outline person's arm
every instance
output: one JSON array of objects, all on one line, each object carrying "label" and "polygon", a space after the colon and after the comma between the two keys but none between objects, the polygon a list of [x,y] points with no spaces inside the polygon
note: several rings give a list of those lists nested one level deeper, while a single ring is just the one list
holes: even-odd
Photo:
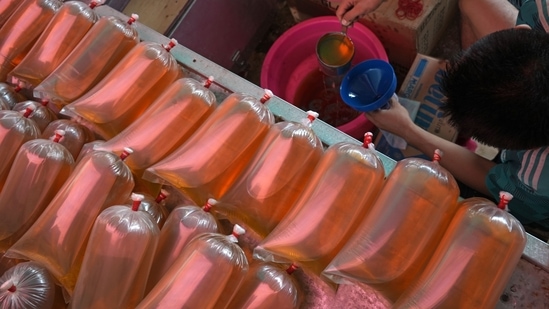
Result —
[{"label": "person's arm", "polygon": [[367,118],[378,128],[400,136],[405,139],[407,143],[421,151],[423,153],[432,157],[436,149],[439,149],[442,153],[440,164],[445,168],[457,179],[466,185],[477,191],[487,195],[491,195],[484,182],[489,170],[497,164],[476,154],[461,146],[434,135],[414,124],[405,108],[393,99],[391,109],[379,110],[365,114]]},{"label": "person's arm", "polygon": [[336,15],[340,21],[342,25],[347,26],[351,25],[356,19],[363,17],[367,13],[371,12],[379,7],[383,0],[342,0],[338,7],[336,11]]}]

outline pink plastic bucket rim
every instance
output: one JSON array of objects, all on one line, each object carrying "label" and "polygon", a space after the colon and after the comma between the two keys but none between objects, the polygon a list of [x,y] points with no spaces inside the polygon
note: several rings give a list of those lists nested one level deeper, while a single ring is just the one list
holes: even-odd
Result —
[{"label": "pink plastic bucket rim", "polygon": [[[277,96],[291,103],[302,80],[314,70],[319,69],[316,54],[316,43],[321,36],[327,33],[341,30],[341,25],[335,16],[324,16],[309,19],[297,24],[286,31],[276,40],[267,53],[262,66],[260,81],[261,87],[271,90]],[[374,59],[389,60],[383,46],[375,34],[364,25],[356,23],[351,27],[349,27],[347,33],[355,46],[355,55],[352,62],[353,66],[365,60]],[[353,120],[336,128],[356,138],[361,139],[365,132],[374,128],[365,116],[361,115]]]}]

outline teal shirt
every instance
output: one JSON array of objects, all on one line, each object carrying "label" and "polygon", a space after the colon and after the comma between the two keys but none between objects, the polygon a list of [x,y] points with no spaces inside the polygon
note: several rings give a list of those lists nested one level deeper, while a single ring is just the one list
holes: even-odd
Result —
[{"label": "teal shirt", "polygon": [[524,224],[536,223],[549,228],[549,146],[535,149],[515,151],[505,150],[501,152],[501,159],[502,163],[497,165],[490,170],[486,178],[486,184],[492,195],[499,201],[499,191],[506,191],[514,196],[508,205],[511,214]]},{"label": "teal shirt", "polygon": [[541,30],[549,33],[549,5],[547,0],[521,0],[523,1],[518,1],[520,6],[518,9],[519,10],[517,18],[516,25],[525,24],[529,25],[533,29]]}]

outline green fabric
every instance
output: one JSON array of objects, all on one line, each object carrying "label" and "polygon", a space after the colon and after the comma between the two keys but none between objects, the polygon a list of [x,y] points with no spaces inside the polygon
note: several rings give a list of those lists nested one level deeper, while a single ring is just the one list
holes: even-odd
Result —
[{"label": "green fabric", "polygon": [[[520,2],[519,12],[517,18],[516,25],[524,24],[528,25],[533,29],[541,30],[549,33],[547,26],[549,22],[549,16],[547,4],[547,0],[524,0]],[[513,3],[512,1],[509,2]]]}]

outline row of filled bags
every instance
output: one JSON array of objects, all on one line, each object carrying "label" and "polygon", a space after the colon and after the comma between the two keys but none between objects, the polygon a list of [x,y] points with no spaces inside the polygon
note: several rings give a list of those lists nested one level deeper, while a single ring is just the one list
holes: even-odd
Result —
[{"label": "row of filled bags", "polygon": [[[344,143],[334,145],[325,150],[311,128],[314,112],[303,123],[283,121],[277,123],[265,104],[270,96],[259,99],[245,94],[231,94],[218,105],[214,94],[207,89],[212,80],[202,82],[182,77],[182,71],[169,52],[172,45],[138,42],[106,74],[73,100],[56,100],[59,90],[47,92],[21,74],[13,73],[24,63],[3,62],[10,68],[5,79],[14,85],[12,93],[27,89],[43,101],[14,103],[1,115],[4,134],[0,150],[5,156],[3,189],[2,216],[20,225],[7,232],[6,257],[30,260],[46,267],[73,298],[92,229],[104,210],[126,202],[132,191],[158,192],[161,184],[168,184],[179,190],[197,205],[205,205],[211,197],[218,200],[213,211],[216,216],[242,225],[261,240],[253,249],[253,257],[261,260],[300,266],[336,283],[359,281],[375,287],[395,302],[419,275],[425,273],[427,261],[449,261],[444,255],[452,252],[452,263],[439,265],[438,276],[454,276],[454,280],[438,293],[438,303],[456,296],[457,291],[481,289],[477,297],[458,297],[461,301],[494,302],[519,258],[525,243],[524,231],[514,218],[485,200],[468,201],[480,209],[470,220],[469,207],[458,207],[458,189],[452,177],[435,162],[413,159],[401,161],[387,179],[380,161],[372,147]],[[72,52],[58,67],[77,59],[81,65],[91,68],[102,67],[104,58],[92,53],[98,40],[82,41],[73,48],[82,52],[78,58]],[[72,128],[80,126],[103,139],[96,140],[87,133],[78,155],[53,155],[52,145],[70,144]],[[24,59],[41,59],[32,54],[33,49],[48,49],[50,54],[55,41],[42,39],[52,32],[60,13],[55,13]],[[56,110],[72,120],[51,118],[43,130],[38,127],[40,116]],[[116,27],[110,29],[133,29],[130,24],[115,18],[101,18],[90,28],[89,33],[101,19]],[[44,162],[61,158],[69,162],[71,171],[56,173],[64,163],[57,162],[54,169]],[[161,298],[179,308],[191,304],[168,293]],[[87,74],[70,77],[62,89],[74,89]],[[449,247],[435,260],[434,250],[443,247],[444,232],[456,235],[447,241]],[[39,198],[41,203],[25,204],[21,208],[9,207],[14,201]],[[60,5],[57,12],[73,6],[85,11],[89,7],[70,1]],[[455,217],[466,223],[462,228],[446,228]],[[50,3],[43,1],[24,1],[12,16],[17,16],[23,5]],[[124,250],[110,248],[101,253],[109,255]],[[99,273],[100,266],[86,267],[88,272]],[[464,289],[459,280],[476,282]],[[45,144],[32,149],[26,141]],[[190,285],[168,281],[180,289]],[[129,305],[104,305],[110,308],[133,307]],[[57,128],[41,138],[50,125]],[[134,249],[130,258],[142,258]],[[465,243],[452,251],[459,239]],[[210,263],[214,269],[220,263],[214,259]],[[238,280],[230,279],[230,286],[237,286]],[[487,274],[489,266],[498,271]],[[442,289],[438,283],[430,288]],[[198,281],[201,275],[190,276]],[[106,286],[114,281],[110,276]]]},{"label": "row of filled bags", "polygon": [[[104,176],[125,169],[123,161],[109,152],[95,151],[86,155],[76,168],[74,177],[66,182],[54,199],[25,234],[7,250],[6,257],[34,261],[46,268],[59,280],[74,280],[75,288],[70,292],[72,308],[185,308],[224,308],[268,308],[292,304],[292,308],[298,308],[299,290],[288,275],[298,265],[309,271],[339,283],[364,282],[397,302],[396,307],[445,308],[447,304],[460,308],[467,308],[474,304],[493,305],[510,276],[524,246],[525,239],[522,227],[501,208],[510,197],[504,195],[500,207],[485,199],[469,199],[457,204],[451,201],[452,190],[446,189],[448,176],[437,164],[419,159],[401,160],[378,192],[370,192],[377,199],[363,203],[368,194],[345,191],[339,196],[341,186],[357,184],[350,178],[342,178],[338,171],[364,169],[364,164],[355,162],[362,149],[356,145],[336,144],[326,151],[313,175],[316,180],[308,184],[289,212],[259,244],[252,247],[254,259],[263,262],[260,267],[269,267],[277,276],[252,273],[245,279],[253,259],[237,246],[234,237],[222,243],[212,240],[220,238],[218,220],[212,213],[223,214],[224,206],[239,207],[238,201],[222,198],[221,202],[210,199],[201,208],[195,205],[179,206],[165,212],[161,205],[162,194],[140,211],[144,195],[133,194],[132,203],[110,206],[100,212],[95,220],[90,210],[97,212],[107,204],[101,197],[105,195],[113,200],[126,194],[115,190],[113,182],[97,191],[84,191],[109,178]],[[0,280],[5,294],[33,299],[39,294],[16,294],[14,279],[6,285],[11,275],[8,271]],[[291,288],[281,289],[263,281],[287,282]],[[16,212],[11,208],[1,214],[10,222]],[[254,204],[256,213],[264,212],[259,199]],[[84,247],[83,260],[79,261],[75,253]],[[249,187],[242,185],[234,190],[244,194]],[[429,186],[438,183],[438,190],[428,191]],[[245,302],[238,306],[230,307],[233,301]],[[242,217],[247,215],[243,209],[237,214]],[[128,185],[124,192],[131,192],[132,186]],[[85,180],[91,177],[96,180],[92,183]],[[125,180],[131,179],[127,169]],[[364,216],[350,215],[358,211]],[[235,229],[235,237],[243,233]]]}]

